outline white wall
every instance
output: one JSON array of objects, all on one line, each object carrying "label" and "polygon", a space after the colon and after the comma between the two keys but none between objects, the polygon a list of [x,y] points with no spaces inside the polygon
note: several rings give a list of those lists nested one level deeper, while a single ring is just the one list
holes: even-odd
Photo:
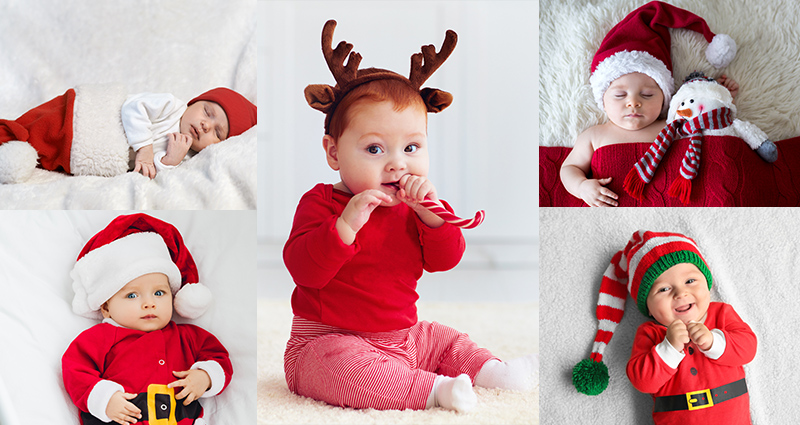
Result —
[{"label": "white wall", "polygon": [[[455,30],[460,38],[452,56],[424,85],[452,92],[455,102],[443,112],[429,115],[430,175],[441,197],[449,201],[459,215],[467,216],[482,208],[488,216],[480,228],[464,231],[468,246],[467,254],[452,279],[464,275],[479,275],[492,280],[502,294],[501,300],[538,300],[538,215],[535,198],[538,192],[537,103],[538,2],[528,1],[490,1],[404,2],[258,1],[259,72],[259,182],[258,223],[260,268],[275,274],[264,280],[262,294],[285,294],[280,250],[288,235],[297,200],[317,182],[338,182],[338,175],[326,165],[322,143],[324,115],[308,106],[302,94],[307,84],[335,84],[321,53],[320,36],[323,23],[330,18],[338,21],[333,43],[348,40],[363,57],[361,67],[377,66],[408,75],[410,56],[424,44],[441,45],[446,28]],[[477,281],[469,284],[478,298],[486,285]],[[447,282],[436,285],[447,289]]]}]

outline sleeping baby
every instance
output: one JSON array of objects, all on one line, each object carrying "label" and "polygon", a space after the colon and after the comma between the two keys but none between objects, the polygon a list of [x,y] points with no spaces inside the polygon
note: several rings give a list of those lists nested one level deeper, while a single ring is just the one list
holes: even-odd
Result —
[{"label": "sleeping baby", "polygon": [[[209,90],[185,104],[170,94],[143,93],[129,96],[121,85],[89,85],[69,89],[66,93],[32,109],[15,120],[0,120],[0,183],[20,183],[28,180],[37,166],[46,170],[76,175],[114,176],[133,170],[151,178],[158,172],[173,168],[189,157],[211,145],[244,132],[256,124],[257,107],[239,93],[222,87]],[[134,165],[130,166],[131,149],[135,154]]]},{"label": "sleeping baby", "polygon": [[[714,35],[702,19],[688,11],[660,2],[651,2],[632,12],[606,35],[592,62],[590,82],[595,100],[608,118],[608,122],[588,128],[579,135],[572,150],[562,164],[560,176],[566,190],[590,206],[617,206],[618,195],[604,186],[611,182],[611,177],[591,176],[591,160],[595,151],[606,145],[641,142],[652,143],[666,124],[665,119],[674,85],[671,68],[669,28],[686,28],[703,34],[710,43],[705,56],[717,69],[728,65],[735,53],[735,42],[725,34]],[[724,75],[717,80],[736,96],[739,86],[734,80]]]}]

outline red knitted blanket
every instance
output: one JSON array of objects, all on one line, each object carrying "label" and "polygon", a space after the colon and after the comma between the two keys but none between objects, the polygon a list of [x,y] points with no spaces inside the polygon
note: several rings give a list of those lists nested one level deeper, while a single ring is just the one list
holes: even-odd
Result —
[{"label": "red knitted blanket", "polygon": [[[740,139],[732,136],[705,136],[703,146],[703,155],[698,176],[694,179],[690,202],[684,206],[679,199],[667,195],[669,183],[678,177],[683,155],[667,154],[652,180],[643,191],[644,200],[640,202],[627,194],[623,188],[624,179],[634,163],[639,160],[652,143],[636,143],[605,146],[595,151],[592,160],[592,176],[613,177],[612,182],[606,186],[619,196],[619,206],[675,207],[690,206],[728,207],[733,206],[751,207],[764,206],[800,206],[800,136],[776,142],[779,153],[778,160],[771,164],[764,161]],[[540,206],[587,206],[583,201],[570,195],[561,183],[559,175],[560,166],[572,148],[539,146],[539,192]],[[690,139],[674,141],[672,152],[686,152]]]}]

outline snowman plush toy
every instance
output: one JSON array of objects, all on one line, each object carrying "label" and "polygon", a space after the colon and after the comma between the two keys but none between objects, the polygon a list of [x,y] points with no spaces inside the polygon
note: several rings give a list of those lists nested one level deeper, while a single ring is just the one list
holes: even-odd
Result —
[{"label": "snowman plush toy", "polygon": [[731,125],[717,129],[710,128],[702,130],[704,135],[740,137],[764,160],[771,163],[777,160],[778,152],[774,143],[770,141],[765,133],[752,123],[735,118],[736,110],[732,96],[727,88],[718,83],[714,79],[706,77],[702,72],[692,72],[673,98],[671,102],[666,122],[671,123],[680,118],[692,119],[706,112],[716,109],[726,108],[730,110],[732,120]]},{"label": "snowman plush toy", "polygon": [[626,177],[624,184],[625,190],[636,199],[643,200],[643,190],[652,178],[660,161],[673,140],[689,137],[690,144],[683,159],[680,171],[680,177],[674,181],[668,191],[669,195],[680,198],[683,203],[688,203],[691,192],[691,182],[698,172],[703,136],[733,136],[742,140],[764,160],[771,163],[777,160],[778,154],[777,148],[764,132],[753,124],[736,118],[736,108],[733,102],[733,98],[728,89],[700,72],[693,72],[687,79],[671,100],[667,118],[667,124],[645,154],[634,166]]}]

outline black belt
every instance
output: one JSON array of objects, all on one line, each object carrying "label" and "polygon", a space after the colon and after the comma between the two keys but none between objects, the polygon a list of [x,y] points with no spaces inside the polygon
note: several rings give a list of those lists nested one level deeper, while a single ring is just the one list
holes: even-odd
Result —
[{"label": "black belt", "polygon": [[747,386],[744,378],[739,380],[716,388],[703,390],[677,395],[658,397],[655,398],[655,412],[663,412],[685,410],[696,410],[710,407],[728,400],[738,397],[747,393]]},{"label": "black belt", "polygon": [[[148,392],[139,393],[137,396],[129,401],[141,410],[142,417],[139,422],[146,421],[152,425],[172,425],[186,418],[196,419],[200,415],[202,408],[199,402],[195,400],[187,406],[184,406],[181,401],[174,398],[174,389],[168,388],[164,385],[152,384],[148,386]],[[86,412],[80,412],[84,425],[106,424],[87,412]]]}]

